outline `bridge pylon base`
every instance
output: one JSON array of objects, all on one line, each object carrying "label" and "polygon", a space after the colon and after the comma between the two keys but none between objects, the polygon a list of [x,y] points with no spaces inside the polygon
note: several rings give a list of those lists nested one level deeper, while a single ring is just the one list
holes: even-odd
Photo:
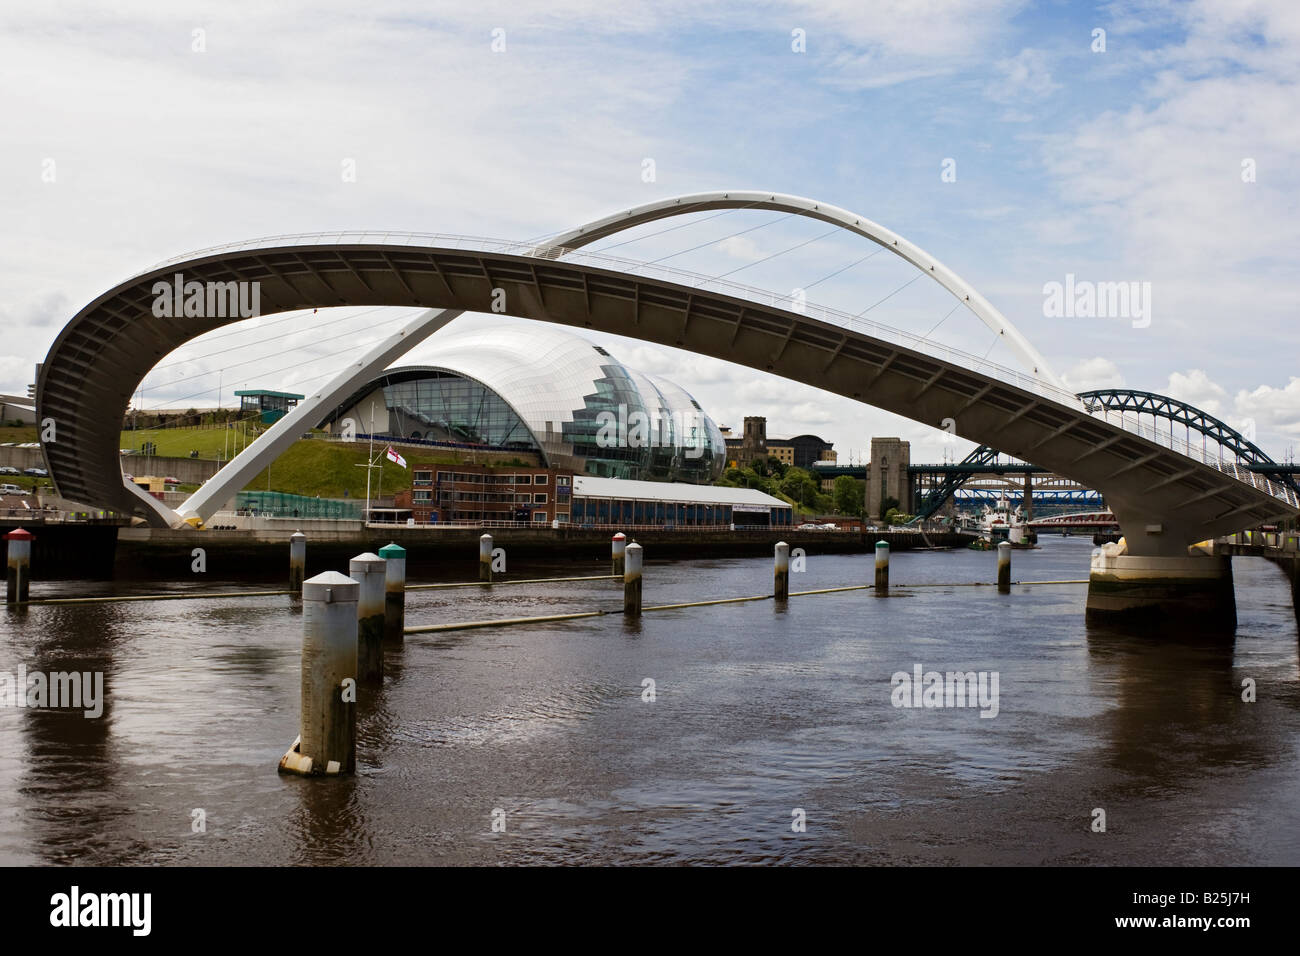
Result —
[{"label": "bridge pylon base", "polygon": [[1111,545],[1093,554],[1085,618],[1091,623],[1167,633],[1232,634],[1236,626],[1235,596],[1230,558],[1226,556],[1192,555],[1175,557],[1140,556],[1114,553]]}]

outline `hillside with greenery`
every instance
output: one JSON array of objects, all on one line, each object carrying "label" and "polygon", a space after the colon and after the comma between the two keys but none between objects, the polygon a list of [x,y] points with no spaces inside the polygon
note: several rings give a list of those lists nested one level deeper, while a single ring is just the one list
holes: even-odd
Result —
[{"label": "hillside with greenery", "polygon": [[724,486],[751,488],[792,503],[798,515],[815,515],[835,513],[852,516],[862,516],[864,491],[863,483],[848,476],[840,476],[835,480],[833,493],[822,493],[818,478],[806,470],[791,466],[773,458],[759,458],[749,468],[728,468],[717,483]]},{"label": "hillside with greenery", "polygon": [[[365,442],[346,444],[317,438],[296,440],[269,468],[262,471],[248,483],[245,490],[268,490],[309,496],[365,498],[366,491],[366,462],[371,447]],[[119,447],[136,453],[123,459],[124,471],[138,471],[146,466],[140,456],[147,453],[164,457],[187,457],[196,450],[200,459],[230,460],[268,426],[239,421],[230,428],[211,424],[126,430],[121,433]],[[454,464],[465,461],[464,453],[420,449],[414,457],[410,448],[402,449],[408,461],[407,470],[381,456],[382,467],[371,470],[371,497],[389,496],[412,487],[410,467],[417,463]],[[387,445],[376,442],[373,453],[379,455]],[[516,459],[501,464],[526,464]],[[181,486],[181,490],[191,490],[194,486]]]}]

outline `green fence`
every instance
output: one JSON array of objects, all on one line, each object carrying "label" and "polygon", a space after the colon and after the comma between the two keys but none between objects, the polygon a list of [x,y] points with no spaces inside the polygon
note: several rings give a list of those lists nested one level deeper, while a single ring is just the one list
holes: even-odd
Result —
[{"label": "green fence", "polygon": [[241,511],[248,511],[267,516],[336,519],[361,519],[362,504],[355,501],[303,496],[285,493],[262,491],[240,491],[237,496],[237,508]]}]

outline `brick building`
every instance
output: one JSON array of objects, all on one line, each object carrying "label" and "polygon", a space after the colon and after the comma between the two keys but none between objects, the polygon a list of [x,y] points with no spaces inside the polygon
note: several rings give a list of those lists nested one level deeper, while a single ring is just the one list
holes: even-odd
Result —
[{"label": "brick building", "polygon": [[395,496],[395,507],[410,509],[417,524],[438,522],[523,521],[549,524],[556,519],[565,524],[569,518],[573,473],[568,470],[520,466],[497,468],[470,465],[412,464],[412,490],[400,492]]}]

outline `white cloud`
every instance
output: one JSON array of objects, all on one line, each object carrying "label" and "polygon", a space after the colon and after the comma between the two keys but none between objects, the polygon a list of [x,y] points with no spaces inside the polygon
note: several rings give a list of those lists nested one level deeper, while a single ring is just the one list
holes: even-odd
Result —
[{"label": "white cloud", "polygon": [[1045,99],[1061,87],[1052,78],[1044,51],[1032,48],[1025,48],[1013,57],[998,61],[995,65],[1000,77],[986,87],[986,94],[994,100],[1005,103],[1020,102],[1036,102]]},{"label": "white cloud", "polygon": [[763,257],[764,253],[752,240],[744,236],[730,236],[717,243],[716,247],[723,252],[736,259],[747,261],[756,261]]},{"label": "white cloud", "polygon": [[1174,372],[1170,375],[1165,392],[1168,396],[1178,399],[1216,417],[1222,417],[1228,397],[1227,391],[1221,386],[1210,379],[1206,372],[1200,369],[1192,369],[1185,372]]},{"label": "white cloud", "polygon": [[1107,388],[1123,388],[1125,384],[1123,375],[1117,365],[1110,360],[1100,356],[1075,362],[1062,376],[1071,389],[1079,392]]},{"label": "white cloud", "polygon": [[1234,408],[1239,417],[1253,419],[1256,423],[1257,432],[1276,432],[1291,439],[1300,438],[1300,377],[1292,377],[1284,388],[1262,385],[1250,391],[1241,390],[1235,397]]}]

